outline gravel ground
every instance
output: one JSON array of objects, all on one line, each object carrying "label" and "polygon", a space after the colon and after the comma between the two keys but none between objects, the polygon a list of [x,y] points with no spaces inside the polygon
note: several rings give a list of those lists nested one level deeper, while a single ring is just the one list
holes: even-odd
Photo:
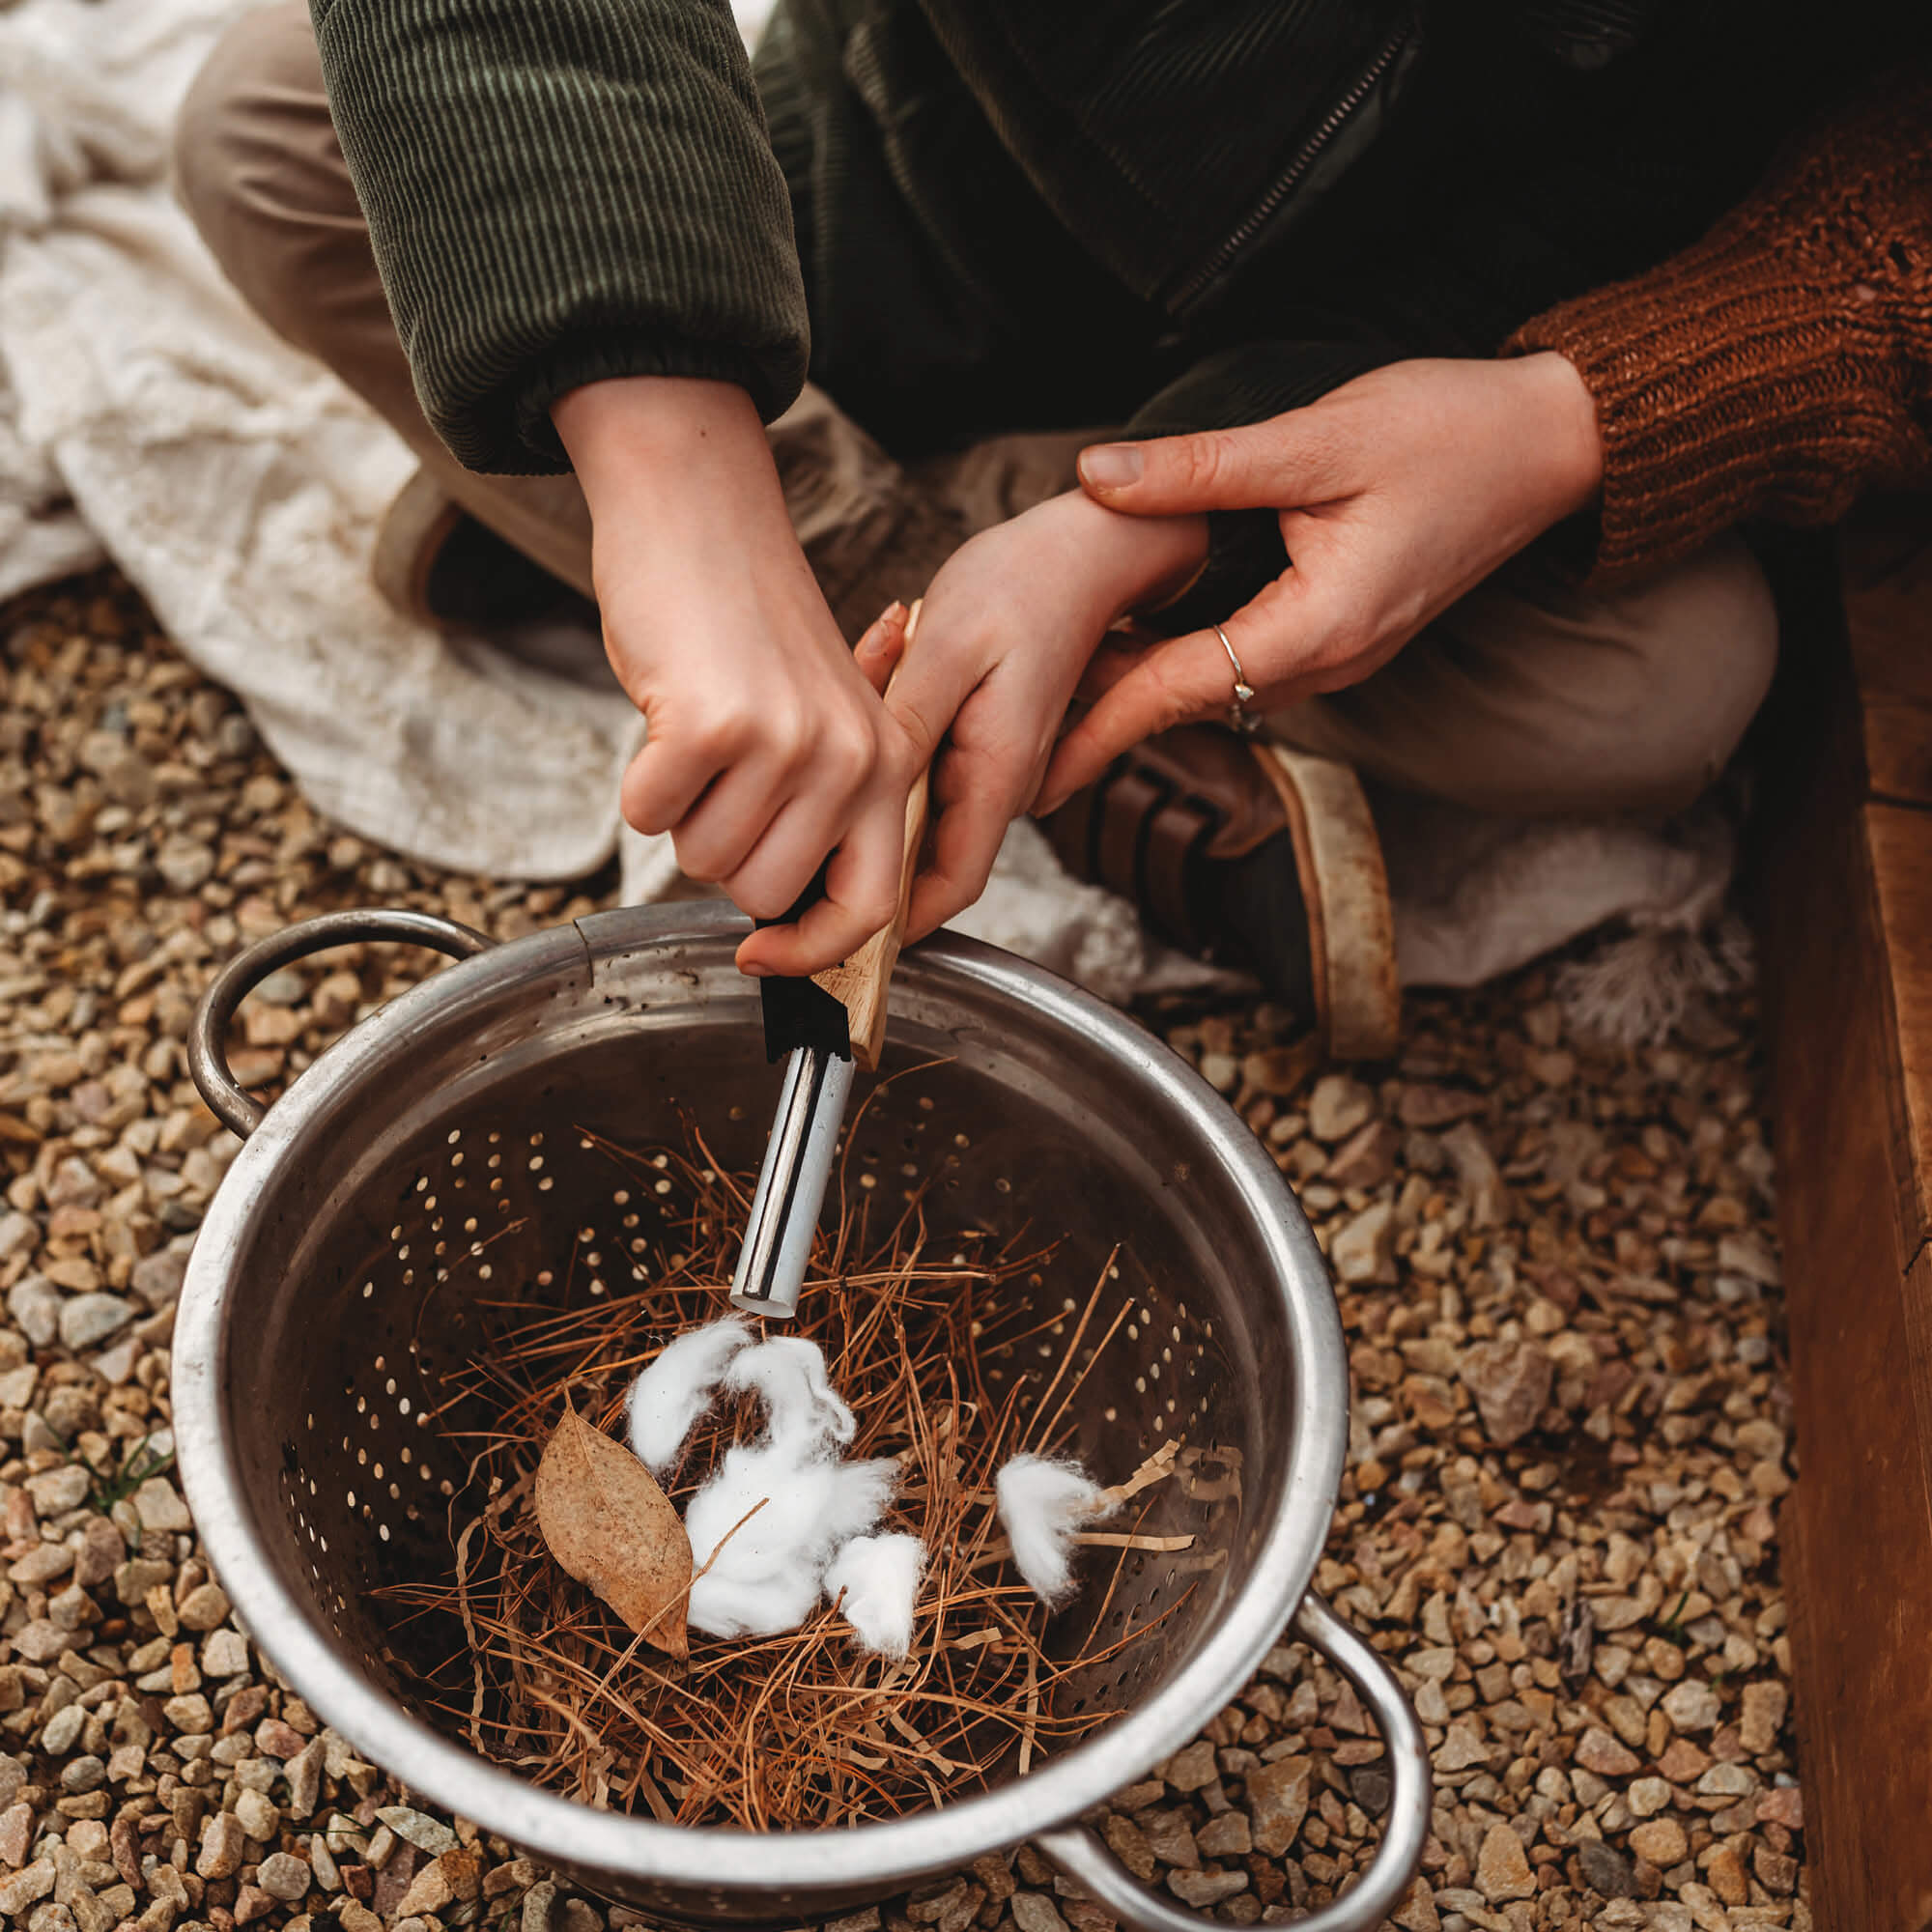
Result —
[{"label": "gravel ground", "polygon": [[[1484,995],[1412,1001],[1404,1059],[1365,1080],[1309,1065],[1265,1006],[1162,1022],[1248,1119],[1298,1188],[1336,1266],[1355,1381],[1350,1467],[1319,1585],[1401,1669],[1427,1727],[1438,1785],[1426,1870],[1394,1922],[1407,1931],[1808,1926],[1776,1517],[1792,1473],[1765,1103],[1747,1000],[1701,1011],[1667,1049],[1607,1056],[1569,1038],[1538,971]],[[172,653],[128,588],[108,574],[18,601],[7,611],[0,728],[0,1150],[9,1171],[0,1244],[0,1918],[41,1932],[266,1925],[300,1932],[424,1932],[474,1923],[576,1932],[640,1921],[567,1892],[500,1843],[416,1808],[284,1688],[230,1616],[171,1476],[167,1344],[185,1251],[232,1150],[185,1077],[184,1037],[205,978],[239,943],[316,911],[358,903],[415,903],[508,936],[592,909],[609,884],[539,889],[435,874],[330,828],[306,808],[229,700]],[[1279,1921],[1330,1897],[1365,1859],[1387,1790],[1381,1748],[1346,1686],[1286,1646],[1192,1747],[1118,1800],[1105,1835],[1137,1874],[1227,1923]],[[832,1931],[1103,1932],[1113,1921],[1025,1851]],[[418,963],[371,949],[284,976],[246,1009],[242,1077],[272,1084]]]}]

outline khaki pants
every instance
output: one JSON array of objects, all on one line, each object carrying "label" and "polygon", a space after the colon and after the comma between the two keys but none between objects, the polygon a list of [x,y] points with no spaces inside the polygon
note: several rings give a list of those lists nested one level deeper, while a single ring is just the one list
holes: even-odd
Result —
[{"label": "khaki pants", "polygon": [[[1524,559],[1479,587],[1365,683],[1271,719],[1283,740],[1349,762],[1370,780],[1483,812],[1519,816],[1670,813],[1690,804],[1722,770],[1767,691],[1776,659],[1777,622],[1760,569],[1740,542],[1727,538],[1687,561],[1615,591],[1579,592]],[[228,275],[273,328],[333,369],[397,429],[455,498],[512,544],[588,594],[589,518],[574,478],[480,476],[462,469],[440,443],[421,415],[329,114],[305,8],[284,3],[242,16],[218,44],[184,105],[177,136],[178,185],[185,202]],[[1034,466],[1037,484],[1062,488],[1070,474],[1057,464]]]}]

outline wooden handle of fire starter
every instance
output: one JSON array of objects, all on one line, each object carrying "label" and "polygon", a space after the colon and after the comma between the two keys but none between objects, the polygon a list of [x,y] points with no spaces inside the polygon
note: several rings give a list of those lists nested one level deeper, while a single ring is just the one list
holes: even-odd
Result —
[{"label": "wooden handle of fire starter", "polygon": [[[903,942],[913,881],[924,837],[928,813],[929,771],[922,771],[909,791],[906,809],[904,847],[897,904],[892,921],[849,958],[813,976],[812,981],[846,1007],[852,1056],[859,1068],[876,1071],[886,1033],[889,984]],[[917,600],[910,608],[900,664],[912,647],[922,606]]]}]

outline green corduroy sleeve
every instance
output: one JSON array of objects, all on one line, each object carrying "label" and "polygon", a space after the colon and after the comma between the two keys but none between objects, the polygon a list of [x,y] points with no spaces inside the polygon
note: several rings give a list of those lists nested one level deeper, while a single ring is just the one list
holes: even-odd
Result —
[{"label": "green corduroy sleeve", "polygon": [[589,380],[642,374],[711,377],[742,384],[768,421],[791,403],[803,383],[810,339],[785,185],[772,153],[743,43],[725,0],[310,0],[330,106],[425,415],[455,456],[473,470],[539,474],[568,468],[547,411],[554,398]]}]

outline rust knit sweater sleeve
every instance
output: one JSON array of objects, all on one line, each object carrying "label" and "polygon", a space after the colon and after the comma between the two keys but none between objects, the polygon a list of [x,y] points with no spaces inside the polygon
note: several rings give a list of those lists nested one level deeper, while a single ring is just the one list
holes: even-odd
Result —
[{"label": "rust knit sweater sleeve", "polygon": [[1504,353],[1557,350],[1577,367],[1595,397],[1605,458],[1594,579],[1624,575],[1679,557],[1747,518],[1814,526],[1837,520],[1867,487],[1932,483],[1932,73],[1918,69],[1894,76],[1846,105],[1788,151],[1760,187],[1697,244],[1641,276],[1593,292],[1538,316],[1510,338]]}]

